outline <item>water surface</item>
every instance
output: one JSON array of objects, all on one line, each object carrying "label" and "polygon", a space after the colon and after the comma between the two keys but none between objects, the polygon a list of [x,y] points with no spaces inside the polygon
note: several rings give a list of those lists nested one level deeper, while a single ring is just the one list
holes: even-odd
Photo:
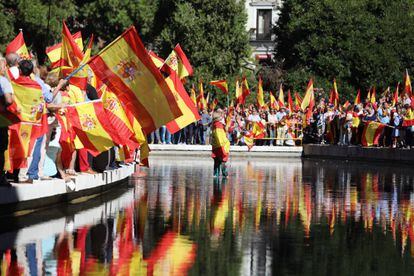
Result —
[{"label": "water surface", "polygon": [[153,157],[150,169],[142,168],[130,179],[130,187],[111,192],[114,196],[72,214],[22,228],[14,232],[4,232],[0,234],[2,261],[2,275],[18,273],[32,275],[213,275],[369,275],[414,275],[414,197],[413,193],[414,173],[411,168],[376,164],[292,159],[234,159],[230,161],[230,175],[228,179],[213,179],[212,159],[194,158],[167,158]]}]

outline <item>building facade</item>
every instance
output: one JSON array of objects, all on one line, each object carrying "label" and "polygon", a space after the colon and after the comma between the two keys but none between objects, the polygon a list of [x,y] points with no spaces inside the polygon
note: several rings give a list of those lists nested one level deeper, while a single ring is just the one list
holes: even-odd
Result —
[{"label": "building facade", "polygon": [[268,1],[258,0],[246,0],[245,2],[248,19],[246,27],[250,35],[250,44],[252,48],[252,57],[261,62],[265,62],[272,59],[274,50],[275,36],[271,31],[278,20],[279,14],[279,9],[281,5],[281,0],[272,0]]}]

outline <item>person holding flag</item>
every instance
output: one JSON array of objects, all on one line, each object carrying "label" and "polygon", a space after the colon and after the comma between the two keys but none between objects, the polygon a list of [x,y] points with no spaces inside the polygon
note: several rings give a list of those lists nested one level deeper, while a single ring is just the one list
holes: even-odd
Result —
[{"label": "person holding flag", "polygon": [[[11,84],[9,80],[5,76],[7,70],[6,65],[6,59],[0,55],[0,113],[7,112],[6,108],[14,103],[13,94],[13,89]],[[4,169],[5,163],[5,154],[4,154],[7,149],[9,141],[8,129],[7,125],[3,125],[3,122],[1,122],[0,129],[0,186],[7,186],[11,185],[7,182]]]},{"label": "person holding flag", "polygon": [[213,113],[212,132],[211,138],[212,151],[212,155],[211,155],[214,160],[214,177],[219,177],[221,171],[223,177],[227,177],[228,175],[226,163],[228,160],[230,148],[230,143],[227,137],[225,126],[224,115],[223,111],[220,109]]}]

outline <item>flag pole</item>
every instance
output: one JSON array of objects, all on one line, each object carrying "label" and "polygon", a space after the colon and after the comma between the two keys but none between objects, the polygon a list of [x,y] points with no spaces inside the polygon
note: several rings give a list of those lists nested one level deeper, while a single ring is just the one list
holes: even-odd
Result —
[{"label": "flag pole", "polygon": [[81,70],[89,63],[87,62],[81,65],[72,72],[67,76],[63,79],[68,80]]}]

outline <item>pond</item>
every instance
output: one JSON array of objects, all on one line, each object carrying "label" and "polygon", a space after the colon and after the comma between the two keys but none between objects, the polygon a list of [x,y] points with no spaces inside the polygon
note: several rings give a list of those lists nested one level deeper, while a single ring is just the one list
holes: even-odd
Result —
[{"label": "pond", "polygon": [[140,168],[130,179],[129,186],[118,188],[77,208],[65,207],[74,211],[59,218],[52,218],[40,223],[29,223],[13,231],[3,231],[0,235],[2,261],[1,274],[54,275],[225,275],[353,275],[370,274],[383,275],[414,275],[414,171],[409,167],[351,162],[291,159],[242,158],[229,160],[229,178],[213,178],[213,163],[211,159],[190,157],[152,157],[149,168]]}]

